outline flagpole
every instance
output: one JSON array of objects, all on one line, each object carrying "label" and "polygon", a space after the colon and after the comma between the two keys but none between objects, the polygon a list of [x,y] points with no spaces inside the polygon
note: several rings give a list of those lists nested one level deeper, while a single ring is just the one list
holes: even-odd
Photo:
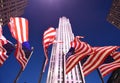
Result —
[{"label": "flagpole", "polygon": [[[43,74],[44,69],[45,71],[46,62],[46,58],[44,58],[41,71],[40,72],[40,76],[38,82],[39,83],[41,83],[42,78]],[[44,50],[45,55],[47,56],[47,53],[45,52],[45,48],[43,48]]]},{"label": "flagpole", "polygon": [[81,72],[82,68],[81,70],[81,65],[80,61],[77,65],[80,72],[80,76],[81,76],[82,83],[85,83],[82,71]]},{"label": "flagpole", "polygon": [[65,68],[65,56],[63,52],[62,56],[63,60],[62,67],[63,65],[63,83],[65,83],[65,73],[66,75]]},{"label": "flagpole", "polygon": [[98,68],[97,67],[97,71],[100,78],[102,82],[103,83],[104,83],[103,77],[102,76]]},{"label": "flagpole", "polygon": [[43,71],[45,63],[45,57],[42,65],[42,68],[40,72],[40,77],[38,81],[38,83],[41,83],[42,77],[44,72]]},{"label": "flagpole", "polygon": [[[21,67],[14,81],[14,83],[17,83],[18,80],[23,71],[23,68]],[[33,48],[34,50],[33,46],[32,49],[31,47],[32,51],[28,59],[29,62],[29,58],[30,60],[32,53],[33,55]],[[26,67],[28,63],[28,61],[25,66]]]},{"label": "flagpole", "polygon": [[21,67],[14,81],[14,83],[18,83],[17,82],[20,76],[23,71],[23,68]]}]

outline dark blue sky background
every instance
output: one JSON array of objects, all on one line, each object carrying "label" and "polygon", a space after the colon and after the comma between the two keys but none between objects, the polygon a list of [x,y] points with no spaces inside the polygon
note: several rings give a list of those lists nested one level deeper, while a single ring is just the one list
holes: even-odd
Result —
[{"label": "dark blue sky background", "polygon": [[[87,42],[92,46],[97,46],[120,45],[120,30],[112,25],[106,21],[107,15],[109,12],[112,2],[112,0],[27,0],[29,1],[28,5],[25,10],[23,17],[27,18],[29,21],[29,41],[32,47],[33,45],[34,49],[34,52],[25,70],[21,75],[18,81],[18,83],[38,83],[38,81],[44,57],[43,49],[42,44],[42,37],[43,33],[48,27],[52,26],[56,28],[57,26],[58,28],[59,17],[64,16],[65,16],[70,19],[70,20],[72,27],[73,33],[76,35],[80,35],[86,37],[83,39],[86,43]],[[0,67],[0,83],[13,83],[14,80],[20,68],[20,66],[12,53],[2,67]],[[101,83],[97,72],[95,71],[85,77],[86,83]],[[6,38],[14,43],[15,43],[15,41],[12,37],[7,26],[6,26],[4,27],[3,28],[4,34]],[[42,83],[46,83],[45,81],[46,79],[48,67],[47,68],[47,69],[43,76]],[[104,78],[105,83],[109,76],[109,75]]]}]

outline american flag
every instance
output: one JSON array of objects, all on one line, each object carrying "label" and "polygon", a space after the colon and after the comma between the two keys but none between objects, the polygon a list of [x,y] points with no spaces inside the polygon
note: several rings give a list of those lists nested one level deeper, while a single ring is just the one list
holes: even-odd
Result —
[{"label": "american flag", "polygon": [[27,49],[28,53],[25,52],[27,51],[22,48],[24,48],[22,44],[26,42],[28,43],[28,20],[24,18],[20,17],[11,17],[10,19],[9,26],[11,33],[14,39],[15,38],[17,40],[17,44],[15,54],[15,56],[18,61],[20,64],[21,64],[23,71],[29,59],[32,52],[30,51],[32,50],[28,50]]},{"label": "american flag", "polygon": [[95,52],[91,55],[89,57],[83,65],[83,72],[85,76],[100,66],[109,55],[117,49],[118,49],[118,46],[105,46],[101,47],[93,47],[94,51]]},{"label": "american flag", "polygon": [[[75,38],[71,43],[71,47],[67,54],[66,55],[66,74],[70,72],[75,66],[76,65],[78,64],[80,60],[81,60],[88,55],[92,53],[93,53],[92,47],[88,44],[85,42],[80,41],[79,37],[80,38],[84,38],[80,36],[76,36]],[[71,49],[72,47],[72,51]]]},{"label": "american flag", "polygon": [[2,66],[2,65],[6,60],[8,58],[6,49],[2,46],[7,43],[7,41],[5,37],[3,35],[2,30],[2,26],[0,24],[0,66]]},{"label": "american flag", "polygon": [[23,49],[22,50],[22,46],[21,43],[18,43],[16,47],[15,56],[18,61],[21,65],[22,66],[22,70],[24,70],[26,66],[27,62],[28,64],[28,58],[30,57],[26,57],[26,56]]},{"label": "american flag", "polygon": [[104,77],[109,74],[113,71],[117,69],[118,68],[120,68],[120,52],[116,51],[111,54],[111,55],[115,61],[114,61],[110,63],[103,64],[99,67],[102,77]]},{"label": "american flag", "polygon": [[26,41],[28,41],[28,20],[24,18],[20,17],[11,17],[10,19],[9,26],[11,33],[13,37],[14,38],[20,43],[22,43]]},{"label": "american flag", "polygon": [[44,32],[43,37],[43,44],[44,52],[46,59],[45,64],[43,70],[44,73],[45,69],[45,68],[48,62],[48,51],[47,50],[50,45],[54,43],[56,35],[56,30],[52,27],[49,28]]},{"label": "american flag", "polygon": [[8,55],[12,54],[11,53],[14,49],[14,48],[13,44],[4,37],[2,31],[2,26],[0,24],[0,66],[2,66],[4,62],[5,62],[8,57]]}]

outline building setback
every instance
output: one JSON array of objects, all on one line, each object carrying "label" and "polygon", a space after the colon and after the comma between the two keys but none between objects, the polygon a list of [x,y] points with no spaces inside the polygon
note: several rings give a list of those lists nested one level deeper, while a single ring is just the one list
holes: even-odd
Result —
[{"label": "building setback", "polygon": [[107,21],[114,25],[116,27],[120,29],[120,0],[113,0],[111,8],[107,18]]},{"label": "building setback", "polygon": [[24,8],[27,6],[28,0],[0,0],[0,25],[4,25],[3,26],[7,24],[9,21],[9,19],[12,15],[12,17],[17,16],[21,16],[24,12]]},{"label": "building setback", "polygon": [[84,80],[83,73],[81,67],[81,63],[79,62],[80,63],[73,68],[75,69],[71,69],[73,70],[67,74],[65,74],[66,64],[65,65],[66,59],[66,57],[65,56],[68,51],[70,48],[70,43],[74,38],[74,34],[72,33],[72,29],[69,19],[65,18],[67,17],[63,17],[59,19],[59,25],[57,29],[56,28],[57,33],[56,37],[56,41],[61,41],[64,43],[54,43],[52,47],[52,49],[50,61],[48,72],[47,79],[46,83],[85,83]]}]

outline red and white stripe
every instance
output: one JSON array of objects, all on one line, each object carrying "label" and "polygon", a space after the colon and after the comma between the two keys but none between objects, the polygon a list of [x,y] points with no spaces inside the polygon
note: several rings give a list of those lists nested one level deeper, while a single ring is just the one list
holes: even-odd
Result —
[{"label": "red and white stripe", "polygon": [[115,61],[112,61],[114,62],[104,64],[99,67],[100,71],[102,76],[104,77],[109,74],[113,71],[117,69],[118,68],[120,68],[120,52],[113,52],[111,55]]},{"label": "red and white stripe", "polygon": [[84,42],[80,41],[78,37],[77,36],[71,44],[71,46],[75,48],[75,53],[69,57],[66,61],[66,74],[70,72],[75,66],[76,65],[80,62],[79,61],[88,55],[92,53],[93,53],[93,51],[90,45]]},{"label": "red and white stripe", "polygon": [[44,32],[43,37],[43,44],[44,52],[46,59],[45,64],[43,70],[44,73],[45,69],[45,68],[48,62],[48,55],[47,50],[50,45],[53,44],[56,36],[56,30],[52,27],[49,28]]},{"label": "red and white stripe", "polygon": [[52,27],[48,28],[44,33],[43,38],[43,45],[45,48],[49,46],[54,42],[56,34],[56,30],[53,28]]},{"label": "red and white stripe", "polygon": [[104,61],[111,53],[117,49],[118,49],[118,46],[105,46],[101,47],[96,47],[92,48],[94,49],[94,54],[90,55],[86,62],[83,64],[83,72],[85,76],[100,66]]},{"label": "red and white stripe", "polygon": [[120,52],[118,51],[116,51],[111,54],[111,55],[115,61],[116,62],[120,62]]},{"label": "red and white stripe", "polygon": [[75,50],[79,49],[81,44],[82,43],[80,43],[78,38],[76,38],[71,42],[70,43],[71,47],[75,48]]},{"label": "red and white stripe", "polygon": [[15,38],[18,42],[22,43],[26,41],[28,41],[28,20],[24,18],[20,17],[11,17],[10,19],[9,26],[11,33],[14,39]]},{"label": "red and white stripe", "polygon": [[18,43],[17,44],[16,51],[15,52],[15,56],[18,61],[20,64],[21,64],[23,71],[28,61],[23,50],[22,49],[22,43],[28,41],[28,20],[24,18],[20,17],[11,17],[10,19],[9,26],[11,33],[14,39],[15,38],[16,39]]},{"label": "red and white stripe", "polygon": [[7,52],[3,47],[1,41],[0,43],[0,66],[2,66],[2,65],[6,60],[8,57],[6,54]]},{"label": "red and white stripe", "polygon": [[25,54],[23,50],[22,51],[22,47],[21,43],[18,43],[16,47],[15,56],[17,60],[21,65],[22,69],[24,70],[26,65],[28,61],[28,60],[25,56]]},{"label": "red and white stripe", "polygon": [[6,60],[8,57],[6,54],[7,53],[6,49],[2,48],[4,47],[2,46],[8,42],[4,36],[3,35],[2,30],[2,26],[0,24],[0,66],[2,66],[2,65]]}]

